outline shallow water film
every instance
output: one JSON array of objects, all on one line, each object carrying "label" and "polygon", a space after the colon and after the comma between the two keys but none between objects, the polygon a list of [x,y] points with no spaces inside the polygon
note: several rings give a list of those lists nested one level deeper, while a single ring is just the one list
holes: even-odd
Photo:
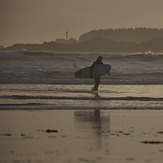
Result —
[{"label": "shallow water film", "polygon": [[74,163],[78,162],[83,163],[104,163],[111,162],[115,163],[138,162],[142,163],[146,162],[157,163],[161,163],[163,158],[163,112],[160,110],[85,110],[71,110],[25,111],[4,111],[0,110],[0,147],[1,145],[0,154],[0,162],[7,163],[31,162],[34,163],[50,163],[54,162],[61,163]]},{"label": "shallow water film", "polygon": [[90,92],[92,85],[70,85],[40,84],[1,84],[0,91],[0,109],[3,110],[7,109],[12,110],[34,110],[65,109],[73,109],[77,110],[82,109],[142,109],[163,109],[163,85],[100,85],[98,92]]}]

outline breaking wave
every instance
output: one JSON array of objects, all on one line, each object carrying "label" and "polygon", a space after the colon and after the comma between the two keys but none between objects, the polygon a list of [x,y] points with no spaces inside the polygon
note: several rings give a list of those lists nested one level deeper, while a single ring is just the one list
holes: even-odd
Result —
[{"label": "breaking wave", "polygon": [[84,80],[80,80],[74,79],[74,73],[78,70],[82,68],[90,66],[97,58],[99,55],[103,56],[103,63],[112,65],[111,76],[103,76],[101,81],[105,84],[163,84],[163,54],[147,53],[111,53],[101,53],[79,52],[42,52],[44,51],[36,52],[29,52],[22,50],[23,51],[5,52],[0,52],[0,83],[41,83],[72,84],[86,84],[93,83],[91,79]]},{"label": "breaking wave", "polygon": [[49,99],[56,100],[111,100],[109,101],[113,100],[117,100],[116,101],[120,100],[133,101],[163,101],[163,98],[159,98],[147,97],[130,97],[132,96],[124,97],[76,97],[60,96],[34,96],[18,95],[13,95],[11,96],[0,96],[0,99],[44,99],[51,100]]}]

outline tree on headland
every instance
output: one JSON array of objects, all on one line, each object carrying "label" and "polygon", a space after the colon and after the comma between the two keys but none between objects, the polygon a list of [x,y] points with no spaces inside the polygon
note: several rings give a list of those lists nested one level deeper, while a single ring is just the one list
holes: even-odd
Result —
[{"label": "tree on headland", "polygon": [[82,42],[89,40],[91,40],[97,38],[110,39],[114,41],[121,42],[121,41],[134,42],[138,43],[144,41],[154,38],[158,38],[163,37],[163,29],[151,28],[134,28],[136,29],[130,28],[122,28],[118,29],[114,29],[98,30],[94,30],[83,34],[79,37],[79,41]]}]

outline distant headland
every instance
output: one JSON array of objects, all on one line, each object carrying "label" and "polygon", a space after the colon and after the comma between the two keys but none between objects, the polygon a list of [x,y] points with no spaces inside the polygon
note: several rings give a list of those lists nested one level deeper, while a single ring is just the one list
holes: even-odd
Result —
[{"label": "distant headland", "polygon": [[95,30],[85,33],[80,36],[78,40],[74,38],[68,38],[68,33],[66,30],[66,39],[56,39],[56,41],[46,42],[41,43],[43,44],[15,44],[11,46],[5,47],[7,48],[0,47],[0,50],[10,51],[11,50],[20,50],[25,49],[28,51],[62,51],[83,52],[144,52],[148,51],[159,52],[163,52],[163,27],[162,29],[152,28],[121,28],[119,29],[108,29],[104,30],[100,29],[101,30]]}]

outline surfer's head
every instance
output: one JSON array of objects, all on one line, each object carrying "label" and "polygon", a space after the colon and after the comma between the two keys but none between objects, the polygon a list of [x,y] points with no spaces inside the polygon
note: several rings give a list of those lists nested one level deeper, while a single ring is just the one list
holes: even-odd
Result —
[{"label": "surfer's head", "polygon": [[104,57],[100,56],[97,58],[98,59],[96,60],[101,62],[103,58]]}]

